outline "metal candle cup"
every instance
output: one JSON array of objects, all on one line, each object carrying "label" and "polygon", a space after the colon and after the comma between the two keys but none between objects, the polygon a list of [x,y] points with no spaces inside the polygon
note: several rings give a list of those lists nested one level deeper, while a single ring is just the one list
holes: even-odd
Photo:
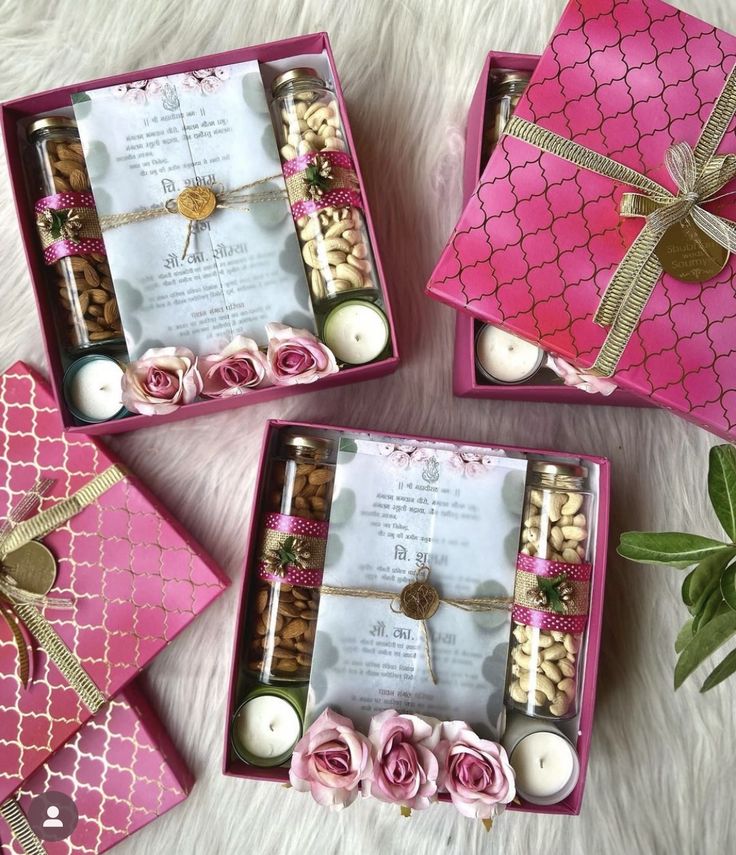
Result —
[{"label": "metal candle cup", "polygon": [[540,348],[499,328],[489,324],[484,324],[477,333],[475,340],[475,357],[476,365],[483,376],[494,383],[507,385],[525,382],[529,379],[542,367],[546,353]]},{"label": "metal candle cup", "polygon": [[344,301],[331,310],[324,322],[322,340],[331,349],[338,361],[353,365],[362,365],[373,361],[379,357],[388,344],[390,333],[388,320],[384,312],[375,304],[366,300],[353,299]]}]

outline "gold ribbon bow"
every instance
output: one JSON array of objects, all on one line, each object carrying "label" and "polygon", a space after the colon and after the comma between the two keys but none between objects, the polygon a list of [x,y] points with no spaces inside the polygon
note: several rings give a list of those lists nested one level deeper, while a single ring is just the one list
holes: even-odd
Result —
[{"label": "gold ribbon bow", "polygon": [[0,814],[10,829],[13,836],[27,855],[47,855],[47,851],[42,842],[33,830],[17,799],[11,797],[4,802],[0,804]]},{"label": "gold ribbon bow", "polygon": [[12,518],[20,516],[17,508],[11,513],[11,524],[0,537],[0,600],[5,608],[1,610],[10,626],[17,646],[22,680],[29,656],[24,630],[28,632],[45,652],[90,711],[95,713],[105,704],[106,699],[85,670],[79,660],[56,632],[40,610],[46,608],[71,608],[71,601],[53,598],[25,589],[3,569],[3,563],[17,550],[35,540],[39,540],[65,523],[94,502],[103,494],[127,476],[122,468],[114,464],[95,477],[75,493],[47,509],[14,523]]},{"label": "gold ribbon bow", "polygon": [[285,200],[287,196],[286,190],[282,188],[255,193],[251,192],[255,188],[276,180],[283,180],[283,175],[278,173],[232,189],[227,191],[221,184],[189,186],[183,189],[176,198],[170,198],[160,205],[140,211],[99,216],[100,229],[104,231],[133,223],[142,222],[170,214],[179,214],[187,220],[187,228],[181,259],[186,256],[192,234],[194,222],[204,220],[213,214],[216,209],[228,209],[248,211],[253,204],[265,202]]},{"label": "gold ribbon bow", "polygon": [[702,206],[720,199],[718,192],[736,176],[736,155],[717,155],[716,151],[736,113],[736,66],[732,70],[694,149],[686,143],[676,143],[667,151],[666,164],[679,192],[674,194],[658,183],[633,169],[520,117],[512,117],[505,130],[505,135],[521,140],[583,168],[634,188],[640,192],[624,194],[620,213],[626,217],[645,217],[645,224],[620,263],[602,298],[594,319],[599,325],[609,327],[609,333],[590,371],[602,376],[612,376],[664,269],[655,252],[668,229],[677,224],[689,224],[724,248],[728,254],[736,252],[736,223],[709,211]]},{"label": "gold ribbon bow", "polygon": [[509,610],[513,602],[513,597],[484,597],[454,598],[442,597],[437,590],[429,581],[431,571],[428,565],[423,565],[415,571],[415,581],[408,583],[399,593],[387,591],[359,588],[322,585],[319,589],[321,595],[345,596],[349,597],[391,600],[390,608],[394,612],[420,622],[424,643],[425,656],[430,677],[435,685],[439,682],[433,669],[430,640],[427,622],[436,612],[442,603],[469,612],[484,612],[496,610]]}]

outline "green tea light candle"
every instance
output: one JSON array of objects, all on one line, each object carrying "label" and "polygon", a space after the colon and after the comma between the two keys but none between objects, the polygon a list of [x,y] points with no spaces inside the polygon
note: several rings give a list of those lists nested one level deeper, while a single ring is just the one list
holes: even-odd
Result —
[{"label": "green tea light candle", "polygon": [[267,685],[260,685],[249,693],[234,714],[232,728],[232,743],[235,751],[240,758],[249,764],[262,767],[279,766],[290,758],[294,747],[302,735],[304,716],[304,690]]},{"label": "green tea light candle", "polygon": [[122,380],[124,371],[121,365],[113,358],[102,354],[91,354],[75,360],[66,371],[63,382],[64,395],[68,408],[76,420],[87,423],[99,423],[117,418],[125,412],[122,402]]},{"label": "green tea light candle", "polygon": [[385,349],[390,337],[390,327],[385,313],[371,301],[353,299],[344,301],[331,310],[324,323],[322,339],[334,354],[337,360],[352,365],[361,365],[374,361]]}]

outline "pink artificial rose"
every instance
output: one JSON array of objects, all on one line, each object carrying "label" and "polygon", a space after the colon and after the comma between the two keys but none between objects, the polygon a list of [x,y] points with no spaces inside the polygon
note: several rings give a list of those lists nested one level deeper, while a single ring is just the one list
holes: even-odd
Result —
[{"label": "pink artificial rose", "polygon": [[129,83],[129,87],[136,89],[145,89],[148,82],[147,80],[139,80]]},{"label": "pink artificial rose", "polygon": [[217,67],[212,70],[214,74],[218,79],[224,80],[229,79],[230,75],[230,71],[229,67]]},{"label": "pink artificial rose", "polygon": [[338,371],[338,367],[333,353],[310,332],[303,329],[297,329],[281,324],[274,323],[265,325],[269,341],[267,357],[271,380],[277,385],[287,385],[310,383]]},{"label": "pink artificial rose", "polygon": [[125,98],[129,103],[141,104],[146,103],[146,94],[144,90],[136,88],[131,88],[126,91]]},{"label": "pink artificial rose", "polygon": [[358,796],[361,783],[370,776],[372,769],[370,745],[367,739],[356,731],[351,720],[327,709],[314,722],[295,746],[290,769],[290,782],[295,789],[304,792],[309,791],[318,803],[338,810],[349,806]]},{"label": "pink artificial rose", "polygon": [[182,85],[184,89],[191,90],[195,90],[199,89],[200,84],[200,80],[191,73],[186,73],[182,80]]},{"label": "pink artificial rose", "polygon": [[208,95],[217,92],[222,86],[222,80],[213,76],[204,78],[200,82],[200,87],[203,93]]},{"label": "pink artificial rose", "polygon": [[369,740],[373,749],[373,772],[371,778],[364,783],[364,792],[382,801],[401,805],[413,809],[424,809],[437,799],[437,779],[439,767],[434,751],[439,741],[440,726],[438,721],[424,719],[414,715],[400,715],[394,710],[388,710],[373,717],[370,724]]},{"label": "pink artificial rose", "polygon": [[547,363],[549,368],[555,372],[563,381],[566,385],[578,388],[589,393],[597,393],[607,397],[617,389],[617,384],[610,380],[578,369],[571,365],[560,357],[555,355],[549,354]]},{"label": "pink artificial rose", "polygon": [[203,383],[202,394],[207,397],[216,398],[230,397],[241,394],[248,389],[262,385],[266,379],[268,367],[265,356],[259,349],[255,341],[243,336],[237,336],[221,353],[203,357],[199,361],[199,368]]},{"label": "pink artificial rose", "polygon": [[194,70],[191,74],[196,78],[200,79],[204,79],[208,77],[214,73],[214,68],[206,68],[204,69]]},{"label": "pink artificial rose", "polygon": [[122,403],[131,412],[147,415],[171,413],[181,405],[193,402],[202,390],[202,380],[198,370],[195,356],[189,349],[181,347],[166,347],[148,349],[140,359],[128,365],[122,381]]},{"label": "pink artificial rose", "polygon": [[464,816],[480,819],[491,819],[504,810],[506,805],[515,798],[515,777],[504,748],[497,743],[479,738],[465,722],[453,721],[442,724],[442,737],[435,751],[440,765],[438,781],[440,788],[448,792],[455,807]]},{"label": "pink artificial rose", "polygon": [[390,463],[398,469],[408,469],[412,458],[408,453],[397,449],[390,454],[388,458]]}]

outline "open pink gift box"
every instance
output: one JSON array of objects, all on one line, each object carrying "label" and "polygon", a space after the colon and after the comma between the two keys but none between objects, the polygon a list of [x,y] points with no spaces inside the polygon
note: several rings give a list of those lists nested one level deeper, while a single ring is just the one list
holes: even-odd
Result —
[{"label": "open pink gift box", "polygon": [[[257,601],[262,578],[261,542],[263,521],[271,515],[271,490],[269,473],[272,461],[288,435],[295,433],[300,436],[320,436],[347,450],[348,458],[355,446],[379,444],[383,450],[375,453],[383,455],[395,450],[396,466],[407,466],[405,478],[412,481],[411,472],[415,471],[414,480],[431,482],[435,475],[421,475],[421,469],[412,471],[411,455],[424,447],[443,450],[454,455],[450,466],[457,465],[458,454],[451,450],[472,448],[479,460],[485,452],[499,460],[515,460],[526,472],[527,458],[536,458],[580,464],[589,472],[592,493],[591,530],[595,533],[593,553],[590,557],[590,596],[587,628],[585,632],[584,664],[580,674],[580,697],[576,716],[562,723],[562,730],[575,745],[580,765],[580,774],[574,789],[558,803],[541,806],[522,800],[510,808],[534,812],[564,814],[579,814],[582,803],[593,725],[599,650],[601,638],[605,577],[609,509],[610,467],[605,458],[506,446],[502,447],[478,443],[469,444],[453,440],[438,440],[420,436],[363,431],[341,427],[270,420],[266,427],[256,479],[244,573],[234,643],[231,679],[226,722],[223,771],[226,775],[287,784],[289,780],[288,762],[268,768],[245,761],[240,753],[234,750],[234,730],[233,717],[254,686],[248,638],[252,636],[252,602]],[[374,514],[359,525],[366,539],[362,546],[366,554],[376,552],[381,541],[380,532],[375,535],[378,539],[371,545],[380,514]],[[335,494],[332,498],[333,518],[338,513],[335,509],[350,504],[346,480],[341,480],[339,463],[335,479]],[[335,519],[337,545],[332,555],[353,554],[346,542],[345,519],[341,510],[339,520]],[[519,538],[519,516],[511,532],[491,530],[489,540],[511,545],[512,551]],[[353,565],[360,568],[360,584],[375,587],[375,568],[366,570],[357,554]],[[321,674],[314,674],[317,666],[312,664],[308,694],[307,719],[315,680],[320,681]],[[324,578],[327,585],[334,585],[335,564],[327,561]],[[488,551],[479,540],[476,552],[477,562],[488,562]],[[319,612],[315,631],[318,639],[321,633],[330,634]],[[507,657],[505,652],[499,653],[491,641],[486,640],[489,655]],[[482,695],[491,689],[479,678],[477,692]],[[350,513],[363,520],[366,513],[353,505]],[[393,507],[388,497],[381,492],[385,508]],[[343,473],[353,464],[345,457]],[[340,610],[335,609],[334,620],[341,622]],[[330,538],[327,534],[327,555],[331,555]],[[504,623],[504,644],[510,627]],[[381,465],[386,458],[378,456],[376,465]],[[349,645],[351,652],[360,645],[356,642]],[[398,710],[406,712],[428,712],[415,709]],[[451,571],[453,560],[451,554],[447,566]],[[365,484],[369,476],[363,476],[359,484]],[[369,585],[363,575],[364,571],[372,581]],[[362,488],[355,482],[350,482],[351,487]],[[469,469],[462,477],[472,477]],[[399,490],[406,486],[403,482],[398,485]],[[336,639],[337,650],[343,649]],[[294,798],[306,797],[295,793]],[[519,514],[521,510],[521,498],[519,498]],[[521,716],[528,721],[539,721]],[[315,648],[314,659],[319,658]],[[384,559],[376,558],[379,565]],[[420,491],[428,488],[419,486]],[[465,619],[472,621],[466,614]]]},{"label": "open pink gift box", "polygon": [[[115,697],[105,708],[81,727],[55,754],[33,773],[2,807],[16,830],[0,815],[0,840],[4,852],[22,855],[30,850],[21,843],[28,831],[27,822],[33,834],[44,820],[44,799],[61,794],[71,799],[77,812],[78,819],[73,831],[62,839],[43,840],[41,844],[48,855],[97,855],[108,850],[187,798],[194,780],[155,713],[136,684],[132,684]],[[58,817],[62,823],[72,823],[61,808]],[[71,825],[64,824],[62,833],[68,831]]]},{"label": "open pink gift box", "polygon": [[[132,679],[209,604],[225,590],[229,580],[214,562],[150,492],[97,440],[78,434],[64,435],[49,388],[36,373],[19,361],[0,377],[0,519],[4,520],[0,542],[4,568],[23,592],[38,595],[46,592],[51,602],[27,605],[5,586],[0,623],[0,802],[11,793],[85,722]],[[16,558],[27,546],[11,549],[12,537],[34,534],[30,575],[21,575],[25,562]],[[40,591],[31,584],[43,571],[46,586]],[[27,529],[43,518],[40,533]]]},{"label": "open pink gift box", "polygon": [[[482,321],[495,324],[558,355],[582,369],[589,369],[597,358],[620,387],[731,439],[736,435],[736,374],[733,357],[736,305],[733,286],[735,260],[718,246],[704,250],[700,232],[685,231],[671,254],[665,243],[660,251],[667,265],[678,268],[678,275],[697,276],[722,257],[725,267],[703,283],[681,281],[668,273],[660,274],[646,299],[652,272],[663,270],[654,254],[646,269],[636,269],[631,290],[608,289],[630,246],[644,234],[641,217],[621,214],[655,207],[647,181],[656,181],[664,205],[679,192],[664,163],[669,147],[684,142],[695,148],[718,99],[733,82],[736,38],[658,0],[622,0],[602,5],[596,0],[575,0],[569,4],[520,101],[511,124],[493,154],[428,284],[429,294]],[[704,201],[708,212],[732,221],[736,210],[732,182],[717,190],[719,201]],[[736,152],[733,118],[729,114],[715,136],[717,156]],[[628,169],[622,181],[603,176],[597,154],[608,158],[606,170]],[[600,324],[593,320],[608,288]],[[634,188],[644,193],[644,202],[626,196]],[[589,169],[569,159],[582,157]],[[583,148],[584,154],[569,145],[570,140]]]},{"label": "open pink gift box", "polygon": [[380,287],[382,305],[389,324],[389,341],[385,356],[367,364],[343,367],[340,371],[311,383],[248,389],[244,394],[223,398],[199,400],[181,407],[173,413],[152,416],[130,415],[101,423],[81,425],[74,420],[65,402],[62,390],[62,380],[68,361],[61,353],[54,323],[53,300],[36,230],[33,200],[29,196],[23,171],[23,152],[26,127],[32,117],[70,109],[72,96],[76,93],[137,81],[141,79],[254,60],[266,68],[269,79],[279,72],[297,65],[309,65],[318,54],[329,70],[328,79],[340,108],[348,149],[355,154],[355,147],[347,116],[347,110],[327,33],[318,33],[226,52],[67,86],[7,102],[0,107],[0,113],[11,182],[21,234],[37,306],[53,392],[65,429],[73,433],[96,434],[116,433],[250,404],[260,403],[290,395],[384,376],[396,369],[399,357],[392,314],[375,236],[375,232],[357,157],[353,158],[363,202],[364,217],[370,240],[376,277]]},{"label": "open pink gift box", "polygon": [[[490,382],[483,377],[476,366],[475,347],[477,333],[481,324],[473,315],[459,310],[456,320],[453,380],[454,395],[465,397],[535,401],[554,403],[575,403],[614,406],[652,406],[650,401],[621,389],[608,396],[594,394],[566,385],[549,369],[541,370],[525,382],[503,384]],[[465,205],[470,201],[486,164],[483,151],[484,131],[488,122],[489,74],[496,69],[505,69],[532,73],[540,60],[537,56],[491,51],[487,56],[470,107],[467,120],[463,181],[463,196]]]}]

